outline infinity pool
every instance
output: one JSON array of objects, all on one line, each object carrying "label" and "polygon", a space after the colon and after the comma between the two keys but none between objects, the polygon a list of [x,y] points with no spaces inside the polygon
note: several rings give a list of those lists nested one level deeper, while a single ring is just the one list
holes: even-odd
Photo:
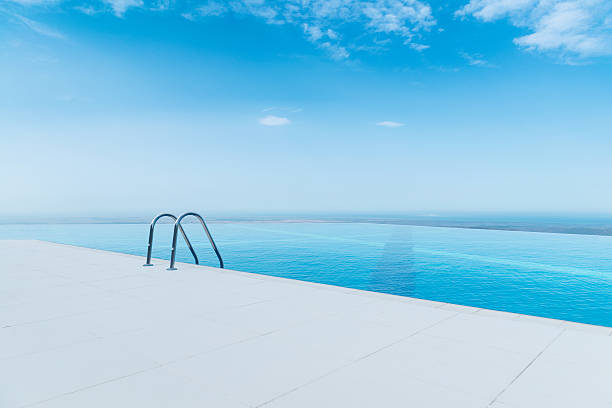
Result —
[{"label": "infinity pool", "polygon": [[[608,326],[612,326],[612,236],[578,235],[354,223],[210,223],[209,227],[224,259],[226,268],[316,282],[472,306]],[[108,224],[72,225],[0,225],[0,239],[38,239],[145,256],[148,234],[148,224]],[[199,224],[185,224],[185,228],[203,264],[217,266],[217,261]],[[159,224],[156,229],[153,256],[159,258],[170,259],[171,225]],[[190,253],[179,236],[178,261],[193,262]]]}]

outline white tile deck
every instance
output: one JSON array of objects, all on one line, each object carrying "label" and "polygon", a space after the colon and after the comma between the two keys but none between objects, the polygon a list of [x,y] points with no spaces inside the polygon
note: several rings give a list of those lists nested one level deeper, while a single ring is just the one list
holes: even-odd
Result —
[{"label": "white tile deck", "polygon": [[177,271],[166,271],[167,261],[156,261],[157,266],[145,268],[141,257],[37,241],[0,241],[0,397],[1,408],[28,406],[51,407],[322,407],[492,407],[496,408],[557,407],[612,407],[612,329],[512,314],[193,265],[179,264]]}]

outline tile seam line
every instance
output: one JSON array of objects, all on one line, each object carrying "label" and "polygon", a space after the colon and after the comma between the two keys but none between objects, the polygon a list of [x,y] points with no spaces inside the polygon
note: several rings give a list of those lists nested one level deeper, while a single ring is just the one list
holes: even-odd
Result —
[{"label": "tile seam line", "polygon": [[82,344],[87,342],[101,339],[102,338],[88,331],[87,335],[92,337],[90,337],[69,343],[51,347],[40,350],[34,351],[30,351],[23,353],[19,354],[11,355],[7,357],[0,357],[0,363],[6,360],[16,359],[18,358],[27,357],[38,354],[60,350],[64,348]]},{"label": "tile seam line", "polygon": [[[122,336],[125,332],[121,332],[109,334],[100,334],[90,331],[86,332],[92,337],[74,342],[36,351],[28,352],[23,354],[6,357],[0,357],[0,362],[4,360],[44,353],[57,350],[79,344],[102,339],[110,339],[118,336]],[[268,302],[270,300],[263,300],[255,302],[249,304],[232,307],[229,309],[221,309],[222,311],[238,309],[240,308]],[[0,327],[0,329],[16,327],[22,327],[27,325],[47,322],[47,320],[43,321],[39,321],[16,326],[12,326]],[[82,316],[82,313],[77,315],[72,315],[64,317],[55,318],[48,321],[80,316]],[[262,333],[255,332],[254,335],[259,336],[267,335],[273,333],[270,331]],[[205,316],[200,317],[205,320],[216,323],[220,322]],[[136,329],[138,331],[143,330],[145,331],[151,329],[152,326],[146,326]]]},{"label": "tile seam line", "polygon": [[377,349],[376,350],[365,355],[363,355],[317,377],[298,386],[276,396],[260,404],[254,405],[252,406],[256,408],[262,407],[270,403],[294,392],[299,389],[314,383],[335,373],[351,366],[380,352],[404,341],[418,334],[454,317],[458,316],[461,312],[456,312],[455,314],[448,316],[433,323],[414,332],[409,335]]},{"label": "tile seam line", "polygon": [[[52,400],[54,400],[106,384],[117,381],[151,371],[170,366],[175,363],[191,359],[229,347],[261,337],[269,335],[271,333],[265,333],[263,334],[258,334],[224,345],[217,347],[213,349],[198,353],[179,358],[174,360],[161,363],[154,360],[150,360],[156,364],[150,367],[117,377],[109,379],[74,390],[56,395],[45,399],[18,406],[21,408],[36,406]],[[192,381],[194,381],[192,377],[186,376]]]},{"label": "tile seam line", "polygon": [[76,393],[89,389],[97,387],[105,384],[123,379],[136,375],[149,371],[161,368],[165,365],[157,363],[156,365],[145,369],[139,370],[135,372],[103,381],[98,383],[94,384],[71,391],[60,394],[41,400],[27,404],[19,405],[20,408],[23,408],[35,406]]},{"label": "tile seam line", "polygon": [[499,397],[510,387],[516,382],[520,376],[526,372],[545,351],[564,333],[567,331],[564,327],[535,357],[512,379],[508,385],[501,390],[489,404],[488,406],[491,407],[494,403],[498,402]]}]

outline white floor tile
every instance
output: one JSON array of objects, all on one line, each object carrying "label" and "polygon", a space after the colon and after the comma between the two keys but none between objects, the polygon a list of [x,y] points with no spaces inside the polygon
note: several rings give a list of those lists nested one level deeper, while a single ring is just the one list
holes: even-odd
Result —
[{"label": "white floor tile", "polygon": [[481,344],[521,353],[526,353],[535,356],[543,350],[563,329],[546,325],[536,325],[511,319],[480,316],[476,314],[461,314],[445,321],[425,331],[425,334]]},{"label": "white floor tile", "polygon": [[392,327],[356,319],[352,320],[342,317],[333,317],[309,323],[260,337],[185,361],[178,362],[170,367],[181,373],[206,385],[233,395],[246,403],[257,405],[327,373],[333,370],[400,340],[408,335],[403,327]]},{"label": "white floor tile", "polygon": [[242,404],[228,396],[173,375],[166,368],[159,368],[105,383],[47,401],[35,406],[42,408],[82,408],[137,407],[156,408],[183,407],[246,408],[246,405]]},{"label": "white floor tile", "polygon": [[604,364],[565,361],[547,357],[543,355],[538,359],[499,397],[499,401],[513,407],[528,408],[539,408],[543,407],[568,408],[584,407],[595,408],[608,408],[612,406],[612,388],[609,381],[612,377],[612,366]]},{"label": "white floor tile", "polygon": [[370,358],[377,360],[380,367],[385,367],[392,372],[407,376],[429,383],[473,395],[483,400],[492,401],[532,360],[531,356],[471,342],[460,341],[418,334],[385,349]]},{"label": "white floor tile", "polygon": [[0,328],[0,367],[2,364],[2,359],[44,351],[88,340],[92,340],[96,337],[85,327],[67,322],[52,320],[37,323],[4,328]]},{"label": "white floor tile", "polygon": [[0,406],[9,408],[34,403],[130,374],[157,366],[155,361],[142,355],[138,350],[130,349],[107,340],[96,340],[75,344],[44,352],[6,359],[2,360],[0,366]]},{"label": "white floor tile", "polygon": [[286,394],[278,397],[263,406],[273,408],[282,408],[286,407],[297,408],[317,407],[322,408],[350,407],[354,408],[403,407],[436,408],[485,408],[488,401],[456,390],[418,380],[408,375],[402,367],[397,365],[389,366],[386,360],[381,360],[374,358],[367,358]]}]

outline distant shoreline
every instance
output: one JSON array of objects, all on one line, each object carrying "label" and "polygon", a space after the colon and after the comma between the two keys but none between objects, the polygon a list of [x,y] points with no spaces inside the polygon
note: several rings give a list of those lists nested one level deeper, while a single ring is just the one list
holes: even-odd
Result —
[{"label": "distant shoreline", "polygon": [[[536,217],[526,217],[522,220],[517,217],[513,220],[495,219],[465,219],[445,217],[369,217],[365,216],[341,217],[293,217],[271,216],[260,216],[256,217],[208,217],[207,221],[214,223],[357,223],[399,225],[492,230],[555,233],[583,235],[612,236],[612,218],[577,218],[533,219]],[[82,224],[147,224],[151,221],[145,217],[68,217],[46,218],[6,217],[0,219],[0,225],[27,225]],[[186,223],[191,222],[186,219]]]}]

